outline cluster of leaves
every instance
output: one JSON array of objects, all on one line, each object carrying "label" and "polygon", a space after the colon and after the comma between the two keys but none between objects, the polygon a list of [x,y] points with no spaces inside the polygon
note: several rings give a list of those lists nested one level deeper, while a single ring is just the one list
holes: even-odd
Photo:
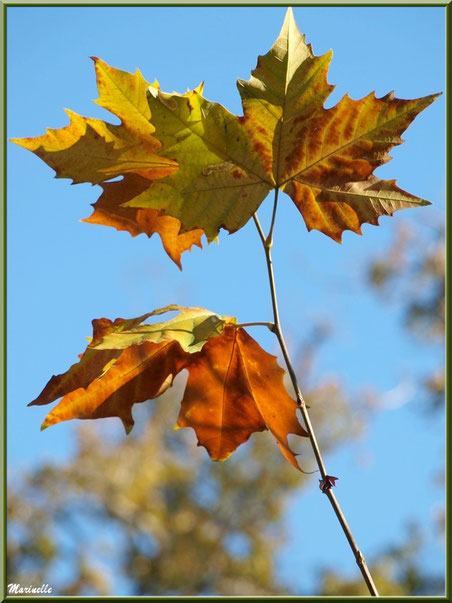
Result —
[{"label": "cluster of leaves", "polygon": [[[334,88],[326,79],[332,52],[316,57],[295,24],[289,8],[279,37],[266,55],[260,56],[249,81],[238,81],[244,116],[231,115],[222,105],[204,99],[202,85],[184,94],[161,92],[158,82],[148,83],[137,69],[134,75],[113,68],[94,57],[99,95],[97,103],[121,119],[118,127],[97,119],[85,118],[69,111],[70,125],[35,138],[13,140],[36,154],[54,169],[57,177],[102,185],[103,191],[88,222],[113,226],[131,233],[159,234],[170,257],[180,266],[181,253],[200,244],[203,233],[212,242],[223,228],[233,233],[245,225],[271,190],[283,191],[293,200],[309,230],[316,229],[339,242],[345,229],[360,234],[362,223],[378,224],[379,216],[429,203],[398,188],[394,180],[381,180],[372,172],[390,159],[388,152],[403,140],[399,137],[417,115],[439,95],[412,100],[397,99],[392,92],[378,99],[373,93],[357,101],[345,95],[336,106],[325,110],[324,103]],[[206,319],[208,335],[199,335],[194,331],[206,325],[193,322],[186,334],[193,339],[187,346],[171,327],[161,325],[158,338],[154,327],[141,325],[153,312],[137,319],[109,321],[105,319],[94,321],[93,340],[77,364],[64,374],[53,378],[34,404],[44,404],[64,395],[62,402],[47,416],[44,426],[73,417],[90,418],[119,415],[128,431],[132,424],[131,405],[158,396],[184,367],[190,374],[177,426],[192,426],[213,459],[224,459],[255,431],[270,428],[287,460],[299,467],[287,441],[288,432],[306,436],[295,415],[296,406],[283,387],[282,371],[273,359],[229,319],[212,314]],[[212,317],[217,321],[210,330]]]},{"label": "cluster of leaves", "polygon": [[[307,437],[296,416],[297,404],[288,394],[283,382],[284,371],[277,365],[276,358],[263,350],[232,317],[221,316],[200,308],[184,308],[173,305],[133,319],[93,320],[93,337],[77,364],[72,365],[66,373],[53,377],[36,400],[30,405],[42,405],[63,398],[45,419],[42,428],[73,418],[88,419],[116,416],[122,420],[127,434],[134,425],[131,410],[133,405],[159,396],[170,387],[174,379],[184,368],[189,374],[176,427],[192,427],[196,432],[199,444],[205,447],[213,460],[224,460],[254,432],[269,429],[274,436],[283,454],[294,467],[299,468],[296,458],[286,439],[289,433]],[[175,310],[180,312],[178,316],[164,323],[145,324],[146,318]]]},{"label": "cluster of leaves", "polygon": [[[121,119],[121,125],[114,126],[100,120],[82,117],[68,110],[71,125],[36,138],[13,139],[16,143],[34,152],[54,169],[57,177],[103,185],[104,190],[89,221],[127,230],[133,234],[159,232],[171,257],[179,263],[180,253],[198,243],[203,231],[212,241],[222,228],[234,233],[247,222],[271,190],[280,189],[290,196],[300,211],[309,229],[318,229],[339,242],[345,229],[360,233],[363,222],[377,224],[380,215],[392,215],[395,210],[429,203],[399,189],[393,181],[385,181],[373,176],[374,169],[390,160],[388,152],[403,141],[400,136],[417,114],[434,101],[437,94],[414,100],[396,99],[392,92],[379,99],[372,93],[360,100],[353,100],[346,94],[334,108],[324,109],[323,104],[334,88],[326,79],[332,52],[316,57],[296,26],[289,8],[280,35],[268,53],[260,57],[249,81],[237,80],[244,113],[240,118],[202,96],[203,85],[184,94],[161,92],[157,81],[150,85],[138,70],[133,75],[111,67],[94,56],[99,96],[97,103]],[[120,175],[124,178],[115,182],[106,182]]]}]

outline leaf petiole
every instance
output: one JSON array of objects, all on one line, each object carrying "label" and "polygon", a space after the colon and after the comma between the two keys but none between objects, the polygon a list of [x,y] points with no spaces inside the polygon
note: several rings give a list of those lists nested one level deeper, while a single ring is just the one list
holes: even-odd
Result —
[{"label": "leaf petiole", "polygon": [[231,325],[237,328],[243,327],[260,326],[266,326],[270,331],[274,332],[275,326],[275,324],[271,322],[247,322],[245,323],[244,323],[235,324]]},{"label": "leaf petiole", "polygon": [[265,245],[267,249],[271,248],[273,244],[273,235],[275,223],[277,208],[278,196],[279,188],[275,188],[275,194],[273,208],[270,228],[269,233],[266,239],[265,240]]}]

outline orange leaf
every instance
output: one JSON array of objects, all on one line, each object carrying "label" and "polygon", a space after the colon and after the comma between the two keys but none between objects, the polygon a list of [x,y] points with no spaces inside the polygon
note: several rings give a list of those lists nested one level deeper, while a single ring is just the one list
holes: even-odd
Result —
[{"label": "orange leaf", "polygon": [[136,324],[140,324],[149,315],[145,315],[131,320],[118,319],[114,322],[105,318],[92,320],[93,338],[84,353],[79,356],[79,362],[73,365],[63,374],[53,376],[39,396],[28,405],[45,405],[65,395],[78,388],[87,388],[92,381],[103,373],[105,367],[113,360],[119,357],[121,350],[117,349],[105,349],[99,350],[92,348],[107,335],[126,329],[133,328]]},{"label": "orange leaf", "polygon": [[[269,429],[275,437],[283,455],[295,468],[299,469],[295,454],[288,444],[288,434],[308,436],[296,417],[297,404],[287,393],[283,381],[284,371],[278,365],[275,357],[267,353],[241,328],[236,327],[236,318],[218,315],[202,308],[187,308],[171,305],[132,319],[118,318],[114,321],[104,318],[93,320],[93,337],[79,361],[64,374],[52,377],[40,395],[29,405],[45,405],[62,396],[60,401],[46,417],[40,429],[71,419],[92,419],[119,416],[128,434],[133,427],[132,408],[134,404],[156,398],[170,387],[176,375],[185,368],[190,372],[176,427],[193,427],[198,437],[199,444],[205,447],[213,460],[224,460],[255,432]],[[166,322],[146,324],[146,319],[177,310],[180,314]]]},{"label": "orange leaf", "polygon": [[398,210],[430,203],[398,188],[394,180],[383,180],[373,175],[374,169],[390,160],[389,151],[403,141],[400,137],[416,116],[437,98],[437,94],[413,100],[396,99],[392,92],[379,99],[372,93],[362,99],[353,101],[347,94],[331,109],[321,109],[308,121],[293,125],[294,143],[287,148],[284,160],[285,171],[281,187],[292,199],[302,215],[308,230],[317,229],[340,243],[344,230],[350,230],[361,235],[361,225],[366,222],[377,226],[380,215],[391,215]]},{"label": "orange leaf", "polygon": [[269,429],[275,437],[282,453],[293,466],[299,469],[294,452],[290,449],[287,438],[289,433],[307,437],[296,416],[296,403],[288,394],[283,383],[284,372],[277,363],[275,357],[267,353],[243,329],[225,326],[223,334],[209,340],[198,354],[194,355],[188,368],[189,376],[176,427],[193,427],[198,438],[198,445],[204,446],[213,460],[224,460],[255,432]]},{"label": "orange leaf", "polygon": [[190,250],[193,245],[202,246],[201,239],[204,232],[200,229],[179,233],[181,225],[179,220],[170,216],[161,215],[157,210],[147,209],[138,209],[131,207],[123,207],[122,204],[138,196],[150,186],[150,181],[138,175],[129,173],[121,181],[102,183],[103,193],[94,206],[94,211],[84,222],[115,227],[117,230],[128,231],[133,237],[145,232],[150,238],[154,233],[158,233],[167,254],[181,269],[181,256],[184,251]]},{"label": "orange leaf", "polygon": [[132,346],[122,351],[116,349],[120,354],[112,366],[108,367],[105,373],[93,379],[87,389],[79,388],[67,394],[47,416],[42,425],[42,429],[54,424],[75,418],[82,419],[91,419],[116,416],[121,419],[128,434],[132,428],[134,423],[131,412],[132,405],[160,396],[171,385],[173,379],[183,368],[189,355],[183,351],[178,342],[151,343],[147,342],[140,345]]},{"label": "orange leaf", "polygon": [[[220,316],[202,308],[187,308],[171,305],[131,319],[117,318],[114,322],[105,318],[93,320],[93,337],[79,361],[64,374],[52,377],[40,396],[29,405],[42,405],[47,404],[62,396],[64,397],[47,416],[41,429],[57,423],[75,418],[84,419],[118,416],[122,421],[128,433],[133,425],[131,410],[133,405],[161,395],[172,383],[173,379],[189,362],[191,357],[201,350],[206,341],[222,332],[225,324],[235,323],[233,317]],[[145,324],[146,319],[164,314],[171,311],[179,311],[178,316],[165,322]]]}]

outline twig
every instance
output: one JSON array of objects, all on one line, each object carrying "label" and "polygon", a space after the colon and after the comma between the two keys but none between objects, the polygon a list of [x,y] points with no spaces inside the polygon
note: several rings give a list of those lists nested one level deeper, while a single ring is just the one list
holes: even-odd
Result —
[{"label": "twig", "polygon": [[280,323],[274,275],[271,253],[278,197],[278,188],[275,193],[271,225],[268,237],[266,238],[256,212],[253,216],[254,221],[265,252],[270,287],[274,320],[273,330],[278,339],[293,387],[296,395],[297,403],[304,421],[305,425],[322,479],[322,490],[326,495],[332,506],[352,550],[364,580],[372,596],[379,596],[366,562],[352,534],[337,500],[331,489],[329,479],[317,441],[305,402],[302,395],[283,335]]},{"label": "twig", "polygon": [[273,235],[275,223],[277,208],[278,196],[279,190],[277,187],[275,190],[275,194],[273,208],[270,228],[268,236],[266,240],[266,244],[270,249],[273,243]]},{"label": "twig", "polygon": [[258,326],[266,326],[270,331],[274,331],[275,326],[274,323],[270,322],[248,322],[244,323],[238,323],[234,325],[237,328],[243,327]]}]

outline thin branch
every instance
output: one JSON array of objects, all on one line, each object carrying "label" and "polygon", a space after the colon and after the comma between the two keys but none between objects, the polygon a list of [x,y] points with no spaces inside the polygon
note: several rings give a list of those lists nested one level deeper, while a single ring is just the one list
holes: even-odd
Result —
[{"label": "thin branch", "polygon": [[[274,331],[278,336],[278,331],[280,331],[280,325],[277,299],[276,294],[276,290],[272,265],[271,251],[272,241],[268,245],[268,239],[264,233],[256,212],[253,216],[255,223],[265,251],[267,263],[268,276],[269,276],[272,304],[274,319]],[[287,359],[285,355],[286,364],[289,358],[287,354]],[[276,204],[276,198],[275,200],[275,206]]]},{"label": "thin branch", "polygon": [[233,326],[237,328],[243,327],[256,326],[266,326],[269,330],[273,332],[275,327],[274,323],[270,322],[245,322],[247,323],[242,323],[234,324]]},{"label": "thin branch", "polygon": [[267,238],[264,233],[256,213],[253,217],[265,252],[271,294],[274,319],[274,326],[273,330],[277,336],[288,371],[296,396],[298,409],[300,409],[322,479],[324,485],[321,489],[326,495],[332,506],[352,550],[365,582],[372,596],[379,596],[366,562],[355,540],[334,494],[331,490],[331,486],[308,412],[288,351],[281,328],[278,307],[274,274],[271,254],[278,196],[278,188],[275,193],[271,227]]},{"label": "thin branch", "polygon": [[275,194],[273,207],[271,223],[269,233],[267,238],[266,239],[266,245],[271,248],[271,247],[273,243],[273,234],[275,223],[277,208],[278,196],[279,190],[277,187],[275,190]]},{"label": "thin branch", "polygon": [[253,217],[254,221],[260,237],[262,242],[265,248],[266,241],[266,238],[259,220],[256,212],[255,214],[254,212]]}]

